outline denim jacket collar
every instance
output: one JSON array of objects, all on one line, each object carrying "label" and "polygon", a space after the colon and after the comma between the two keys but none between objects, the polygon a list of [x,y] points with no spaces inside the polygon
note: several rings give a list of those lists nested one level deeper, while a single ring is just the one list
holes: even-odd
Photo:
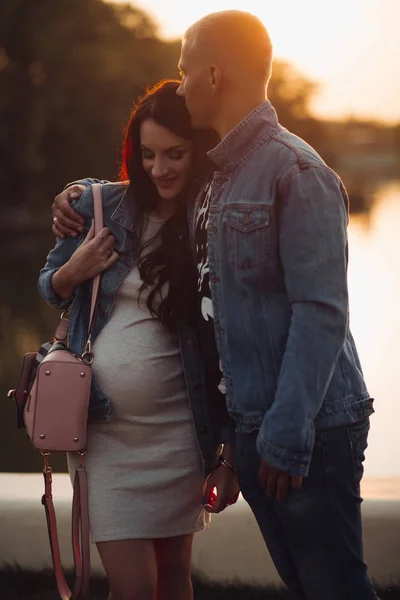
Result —
[{"label": "denim jacket collar", "polygon": [[209,158],[223,171],[227,171],[232,170],[238,166],[244,161],[258,148],[282,126],[279,125],[276,112],[269,100],[267,100],[255,108],[214,148],[208,152]]}]

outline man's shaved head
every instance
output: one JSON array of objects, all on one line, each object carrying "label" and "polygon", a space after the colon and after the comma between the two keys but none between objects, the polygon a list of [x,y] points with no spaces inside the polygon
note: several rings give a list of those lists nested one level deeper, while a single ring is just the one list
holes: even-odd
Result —
[{"label": "man's shaved head", "polygon": [[183,41],[195,45],[197,54],[206,54],[212,60],[219,62],[225,66],[232,65],[238,70],[244,69],[249,76],[254,75],[262,77],[266,85],[270,77],[272,60],[272,42],[264,25],[257,17],[250,13],[237,10],[228,10],[209,14],[192,25],[185,33]]},{"label": "man's shaved head", "polygon": [[178,94],[184,97],[195,128],[214,128],[222,136],[231,125],[265,100],[266,90],[271,73],[272,53],[272,45],[268,32],[260,20],[252,14],[236,10],[230,10],[210,14],[198,21],[187,30],[183,39],[181,55],[179,63],[182,79]]}]

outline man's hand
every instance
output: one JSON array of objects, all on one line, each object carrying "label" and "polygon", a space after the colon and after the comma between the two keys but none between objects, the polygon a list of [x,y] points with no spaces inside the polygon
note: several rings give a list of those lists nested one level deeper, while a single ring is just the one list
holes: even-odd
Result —
[{"label": "man's hand", "polygon": [[[236,474],[223,466],[218,466],[208,477],[206,481],[205,498],[207,499],[207,503],[204,507],[207,512],[212,513],[218,513],[222,511],[229,505],[236,503],[240,491]],[[216,488],[217,496],[215,500],[212,497],[213,488]]]},{"label": "man's hand", "polygon": [[76,211],[71,208],[70,204],[73,199],[79,198],[85,189],[85,186],[76,184],[69,187],[55,198],[52,206],[53,222],[52,230],[54,235],[63,239],[66,237],[72,237],[76,238],[78,234],[84,232],[84,220]]},{"label": "man's hand", "polygon": [[279,470],[269,465],[265,460],[261,459],[261,462],[259,472],[259,478],[261,487],[266,491],[267,496],[280,502],[284,501],[290,492],[301,488],[302,484],[302,476],[292,476],[287,472]]}]

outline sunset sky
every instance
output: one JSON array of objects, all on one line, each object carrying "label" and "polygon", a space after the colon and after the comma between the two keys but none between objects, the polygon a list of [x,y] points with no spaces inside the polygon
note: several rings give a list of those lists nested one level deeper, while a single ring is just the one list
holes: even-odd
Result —
[{"label": "sunset sky", "polygon": [[[289,60],[304,74],[320,82],[321,88],[313,106],[315,112],[322,116],[341,117],[351,115],[378,118],[390,121],[400,121],[400,0],[301,0],[135,0],[130,3],[145,10],[159,23],[160,35],[167,38],[180,37],[188,25],[210,12],[227,9],[238,9],[247,10],[259,16],[268,28],[274,44],[275,56]],[[122,2],[127,0],[111,0],[115,2]]]}]

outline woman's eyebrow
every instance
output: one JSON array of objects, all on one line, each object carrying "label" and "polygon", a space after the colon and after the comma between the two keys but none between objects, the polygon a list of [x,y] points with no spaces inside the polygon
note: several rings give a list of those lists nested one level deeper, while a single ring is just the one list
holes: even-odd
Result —
[{"label": "woman's eyebrow", "polygon": [[186,152],[187,148],[183,145],[182,144],[178,145],[172,146],[166,149],[166,151],[177,150],[185,150]]}]

